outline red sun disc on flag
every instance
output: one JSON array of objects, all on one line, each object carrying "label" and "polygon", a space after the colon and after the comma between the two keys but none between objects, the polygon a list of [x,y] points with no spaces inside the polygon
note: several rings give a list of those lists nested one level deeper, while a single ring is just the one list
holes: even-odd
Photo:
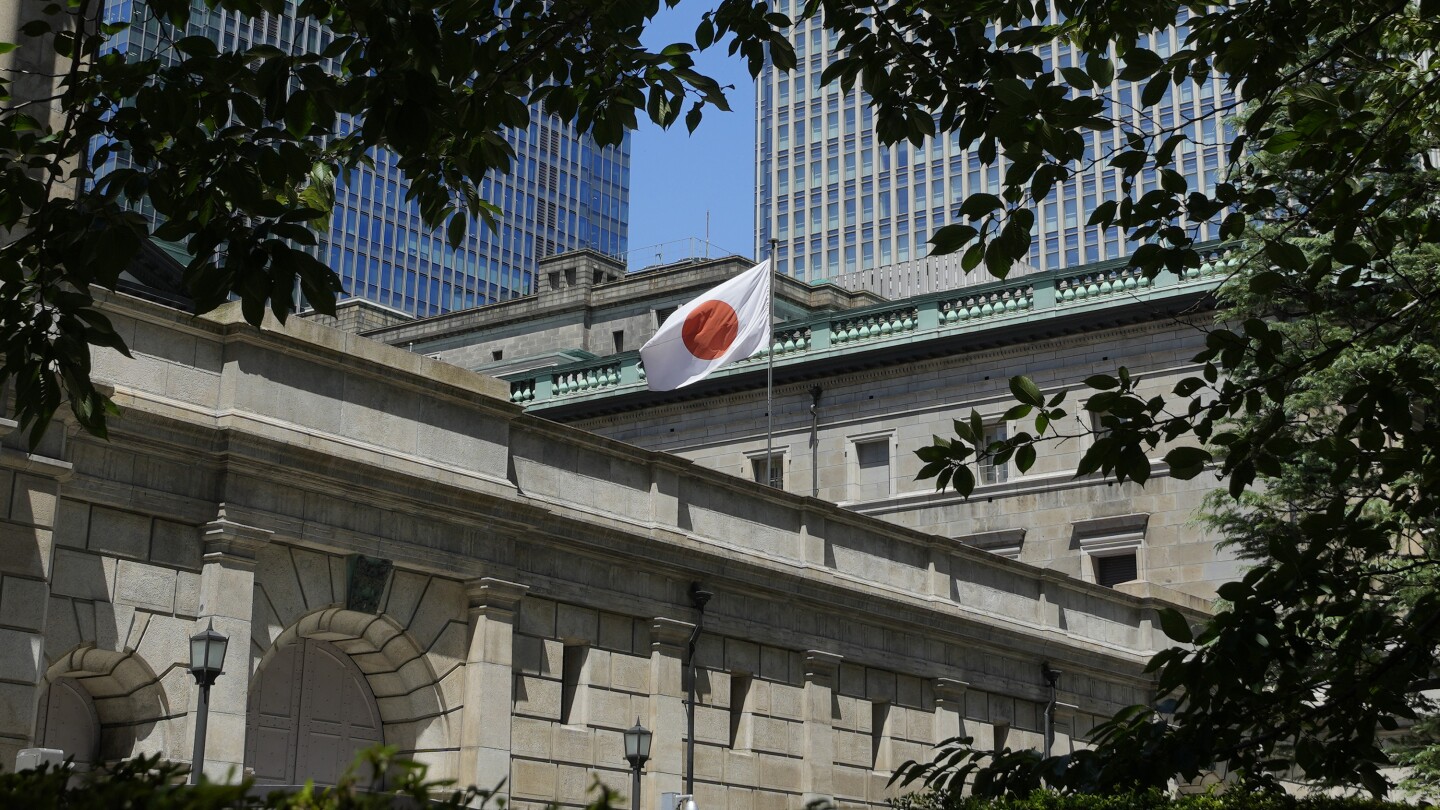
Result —
[{"label": "red sun disc on flag", "polygon": [[683,324],[682,337],[687,350],[695,357],[704,360],[712,360],[722,356],[734,341],[738,333],[738,317],[733,307],[723,301],[710,300],[701,304],[689,313]]}]

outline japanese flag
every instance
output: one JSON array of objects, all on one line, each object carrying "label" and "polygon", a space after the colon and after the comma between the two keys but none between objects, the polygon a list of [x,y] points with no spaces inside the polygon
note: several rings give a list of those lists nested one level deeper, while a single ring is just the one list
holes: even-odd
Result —
[{"label": "japanese flag", "polygon": [[763,346],[771,333],[770,295],[772,274],[768,258],[753,268],[718,286],[676,310],[640,350],[650,391],[670,391],[698,381],[716,369],[731,362],[747,358]]}]

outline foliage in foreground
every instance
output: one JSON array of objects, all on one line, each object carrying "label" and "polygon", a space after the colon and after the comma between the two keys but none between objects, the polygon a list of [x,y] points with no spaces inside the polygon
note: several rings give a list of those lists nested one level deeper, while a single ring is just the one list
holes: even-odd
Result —
[{"label": "foliage in foreground", "polygon": [[[235,784],[218,784],[203,780],[199,785],[184,784],[189,770],[184,764],[164,763],[158,755],[131,759],[73,778],[67,767],[54,768],[47,766],[31,770],[0,773],[0,808],[68,808],[72,810],[110,810],[121,807],[146,807],[156,810],[208,810],[212,808],[268,808],[272,810],[386,810],[407,799],[416,807],[432,801],[437,808],[484,806],[490,792],[471,788],[456,791],[450,783],[427,780],[424,765],[395,757],[392,749],[377,747],[361,752],[353,765],[334,787],[306,787],[299,792],[251,795],[252,779]],[[363,774],[387,774],[383,788],[372,779],[359,776]]]},{"label": "foliage in foreground", "polygon": [[[951,133],[986,165],[1005,164],[998,188],[972,192],[931,240],[938,252],[962,251],[962,264],[1002,276],[1031,249],[1038,211],[1065,178],[1099,164],[1119,178],[1117,195],[1094,206],[1089,225],[1132,243],[1131,265],[1152,276],[1199,266],[1196,223],[1219,219],[1221,237],[1239,240],[1233,321],[1210,331],[1195,374],[1161,395],[1127,372],[1091,377],[1084,407],[1106,426],[1079,469],[1144,483],[1158,453],[1176,478],[1216,470],[1239,507],[1263,514],[1250,574],[1221,593],[1232,607],[1197,632],[1169,613],[1164,626],[1179,645],[1154,661],[1162,692],[1180,695],[1173,717],[1138,706],[1102,730],[1098,749],[1042,763],[989,762],[993,786],[1034,782],[1093,792],[1199,774],[1216,762],[1251,780],[1298,765],[1313,780],[1385,790],[1386,755],[1375,730],[1411,718],[1418,695],[1435,683],[1440,603],[1422,578],[1440,563],[1432,547],[1440,511],[1440,379],[1432,362],[1440,321],[1433,252],[1440,239],[1440,184],[1433,170],[1440,125],[1440,0],[1258,0],[1224,5],[1167,0],[914,0],[808,0],[795,17],[822,19],[840,55],[823,78],[867,92],[881,144]],[[250,321],[291,311],[295,282],[322,312],[339,289],[336,274],[304,252],[330,210],[335,178],[385,147],[397,155],[423,220],[457,242],[470,218],[495,214],[475,192],[479,179],[510,165],[504,130],[529,124],[527,104],[540,102],[604,142],[616,142],[643,112],[656,122],[696,124],[704,104],[724,108],[723,90],[693,69],[690,52],[724,42],[757,73],[767,59],[783,72],[796,68],[788,18],[762,0],[721,0],[688,43],[648,51],[637,42],[662,3],[601,0],[304,0],[298,13],[335,33],[309,51],[285,55],[265,46],[227,55],[203,37],[184,36],[192,0],[152,0],[145,23],[174,45],[167,58],[128,63],[109,50],[97,0],[73,0],[25,26],[23,48],[53,55],[57,97],[0,101],[0,227],[14,238],[0,249],[0,385],[13,381],[21,421],[33,443],[66,400],[82,426],[102,436],[110,403],[89,381],[91,346],[125,349],[89,296],[90,285],[111,286],[146,236],[182,241],[192,256],[186,279],[200,311],[237,295]],[[928,474],[968,495],[977,456],[1028,466],[1064,418],[1063,397],[1017,377],[1011,420],[1034,419],[1034,429],[987,447],[977,421],[957,423],[957,437],[923,449]],[[1212,119],[1246,110],[1236,129],[1170,113],[1177,87],[1219,74],[1234,94],[1197,110]],[[1246,497],[1311,460],[1322,483],[1294,513]],[[1216,183],[1192,189],[1182,169],[1199,142],[1228,148]],[[236,14],[280,13],[282,0],[206,0]],[[125,154],[132,168],[98,176],[86,155],[98,141],[101,156]],[[168,221],[155,231],[125,205],[145,197]],[[1335,386],[1332,404],[1312,406],[1317,381]],[[1184,16],[1177,47],[1154,38]],[[1056,61],[1058,42],[1076,55]]]},{"label": "foliage in foreground", "polygon": [[[143,807],[153,810],[385,810],[428,807],[437,810],[487,807],[494,791],[471,787],[459,790],[451,782],[426,779],[426,765],[396,757],[392,748],[378,746],[362,751],[335,787],[307,786],[295,793],[269,792],[254,788],[250,779],[237,784],[218,784],[205,781],[198,785],[183,784],[188,770],[184,765],[163,763],[158,756],[130,759],[72,780],[67,769],[46,767],[25,771],[0,773],[0,810],[35,810],[42,808],[73,810],[110,810],[127,807]],[[597,781],[594,798],[585,810],[610,810],[617,805],[618,797]],[[383,782],[363,775],[384,774]]]},{"label": "foliage in foreground", "polygon": [[921,792],[909,794],[888,802],[896,810],[1399,810],[1409,805],[1353,796],[1345,797],[1313,795],[1300,798],[1281,792],[1233,791],[1176,795],[1156,790],[1105,795],[1087,794],[1063,794],[1047,791],[1000,797],[961,796],[954,793]]},{"label": "foliage in foreground", "polygon": [[[1397,761],[1386,735],[1414,722],[1432,707],[1425,693],[1440,684],[1440,412],[1440,171],[1440,76],[1430,56],[1440,44],[1440,9],[1430,2],[1262,2],[1191,7],[1182,49],[1160,58],[1117,47],[1124,61],[1165,65],[1140,93],[1141,108],[1154,109],[1168,91],[1164,78],[1223,70],[1235,91],[1227,177],[1211,190],[1192,190],[1160,167],[1155,187],[1141,181],[1141,166],[1163,167],[1173,153],[1141,125],[1123,124],[1130,149],[1109,161],[1128,178],[1118,206],[1100,205],[1091,222],[1121,225],[1147,241],[1130,261],[1150,273],[1199,261],[1187,221],[1223,213],[1221,233],[1233,238],[1234,271],[1219,291],[1221,315],[1183,379],[1166,392],[1126,369],[1086,379],[1087,391],[1043,390],[1022,376],[1011,381],[1017,404],[1005,417],[1035,426],[987,445],[979,414],[919,451],[927,476],[968,495],[976,484],[969,465],[977,458],[1029,467],[1044,444],[1063,438],[1066,394],[1079,394],[1085,411],[1103,425],[1076,471],[1145,484],[1158,456],[1164,473],[1181,480],[1214,473],[1224,486],[1209,504],[1212,525],[1249,566],[1241,580],[1220,587],[1221,607],[1206,625],[1191,628],[1177,612],[1162,612],[1162,626],[1175,645],[1149,662],[1158,684],[1153,703],[1130,708],[1095,730],[1094,749],[1048,758],[952,747],[901,778],[973,778],[976,792],[1021,795],[1043,785],[1065,791],[1105,793],[1199,778],[1218,767],[1249,787],[1296,776],[1323,786],[1362,786],[1378,796],[1390,787],[1385,770]],[[1079,41],[1129,24],[1106,16],[1119,8],[1104,3],[1067,20]],[[1110,77],[1096,54],[1069,83]],[[1170,15],[1176,4],[1139,4],[1137,14]],[[1007,198],[1016,204],[1034,191],[1014,186]]]}]

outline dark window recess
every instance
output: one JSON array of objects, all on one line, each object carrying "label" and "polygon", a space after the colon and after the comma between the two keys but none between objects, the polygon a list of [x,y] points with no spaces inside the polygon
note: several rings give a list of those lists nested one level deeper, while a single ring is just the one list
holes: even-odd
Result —
[{"label": "dark window recess", "polygon": [[[978,468],[980,483],[989,484],[1004,483],[1008,477],[1008,463],[997,463],[992,456],[980,462]],[[987,447],[993,443],[1003,441],[1007,438],[1007,429],[1005,423],[1001,423],[985,427],[984,441]]]},{"label": "dark window recess", "polygon": [[746,719],[748,698],[751,682],[751,676],[736,673],[731,675],[730,686],[730,747],[734,749],[748,747],[746,737],[744,724]]},{"label": "dark window recess", "polygon": [[858,464],[862,469],[879,468],[886,468],[888,478],[889,454],[889,440],[880,440],[860,443],[856,443],[856,448]]},{"label": "dark window recess", "polygon": [[613,344],[615,353],[620,353],[624,351],[624,330],[616,330],[612,332]]},{"label": "dark window recess", "polygon": [[888,765],[883,759],[884,745],[888,731],[887,727],[890,711],[890,704],[886,702],[873,702],[872,707],[872,724],[871,733],[872,755],[872,768],[881,769]]},{"label": "dark window recess", "polygon": [[492,356],[492,361],[498,361],[502,360],[503,356],[503,350],[494,350],[491,352]]},{"label": "dark window recess", "polygon": [[670,307],[666,308],[655,310],[657,328],[661,325],[676,311],[677,307]]},{"label": "dark window recess", "polygon": [[1090,416],[1091,430],[1095,440],[1107,438],[1111,435],[1111,430],[1104,425],[1104,420],[1106,415],[1098,412],[1090,412]]},{"label": "dark window recess", "polygon": [[575,715],[575,705],[581,686],[581,678],[588,653],[588,647],[583,645],[567,645],[563,648],[562,671],[561,719],[561,724],[570,724],[580,720]]},{"label": "dark window recess", "polygon": [[1105,556],[1094,558],[1096,582],[1102,586],[1111,587],[1117,584],[1134,580],[1138,578],[1137,555],[1133,553]]},{"label": "dark window recess", "polygon": [[[769,473],[768,486],[779,489],[783,488],[783,469],[784,459],[783,455],[777,454],[772,457]],[[766,483],[766,458],[752,459],[752,468],[753,480],[759,483]]]}]

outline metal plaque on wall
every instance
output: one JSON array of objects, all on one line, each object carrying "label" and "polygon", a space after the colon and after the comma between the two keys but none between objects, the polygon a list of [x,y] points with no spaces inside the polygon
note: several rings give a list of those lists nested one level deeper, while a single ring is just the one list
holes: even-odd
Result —
[{"label": "metal plaque on wall", "polygon": [[346,609],[367,613],[378,613],[382,597],[394,564],[389,560],[357,554],[347,556],[347,574]]}]

